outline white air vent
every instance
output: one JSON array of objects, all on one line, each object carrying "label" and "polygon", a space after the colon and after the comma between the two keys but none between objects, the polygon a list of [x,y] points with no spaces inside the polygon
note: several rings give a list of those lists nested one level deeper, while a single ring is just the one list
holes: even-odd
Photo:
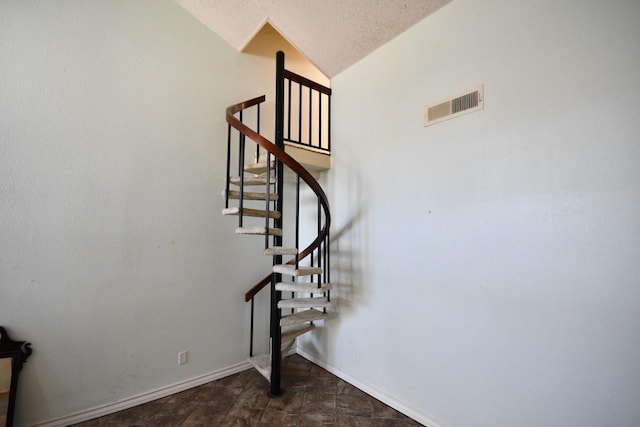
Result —
[{"label": "white air vent", "polygon": [[429,126],[442,121],[483,109],[484,105],[484,101],[483,84],[475,89],[445,100],[426,106],[424,112],[424,126]]}]

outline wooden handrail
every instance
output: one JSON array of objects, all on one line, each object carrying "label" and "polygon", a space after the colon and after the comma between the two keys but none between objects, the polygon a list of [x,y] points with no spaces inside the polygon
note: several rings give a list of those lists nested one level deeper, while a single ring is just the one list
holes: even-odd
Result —
[{"label": "wooden handrail", "polygon": [[[328,200],[326,195],[319,183],[313,177],[304,167],[283,150],[261,135],[238,120],[234,114],[245,109],[261,103],[265,101],[265,95],[227,107],[226,118],[227,123],[262,147],[280,160],[299,176],[312,190],[320,200],[325,216],[325,221],[324,225],[316,239],[299,254],[299,259],[303,259],[312,253],[325,239],[328,235],[330,226],[331,219]],[[245,295],[245,301],[249,301],[262,289],[271,282],[271,274],[269,274],[250,289]],[[291,261],[287,264],[293,264],[295,261]]]},{"label": "wooden handrail", "polygon": [[[262,94],[262,96],[251,99],[231,106],[226,109],[226,114],[227,122],[233,125],[229,120],[230,115],[235,121],[237,121],[247,129],[251,129],[242,124],[239,120],[235,118],[234,114],[240,111],[251,107],[260,104],[266,100],[266,96]],[[239,130],[236,126],[233,126]]]},{"label": "wooden handrail", "polygon": [[290,79],[288,80],[294,81],[304,86],[309,87],[319,92],[323,93],[327,95],[333,94],[331,88],[326,87],[305,77],[288,70],[284,70],[284,77]]}]

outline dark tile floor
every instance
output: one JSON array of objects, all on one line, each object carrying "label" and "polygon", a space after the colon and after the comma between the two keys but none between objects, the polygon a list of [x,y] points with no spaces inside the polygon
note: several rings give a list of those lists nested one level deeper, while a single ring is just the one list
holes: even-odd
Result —
[{"label": "dark tile floor", "polygon": [[271,399],[267,396],[268,382],[256,371],[252,369],[161,399],[97,419],[75,425],[80,427],[105,426],[262,426],[372,426],[417,426],[421,425],[301,357],[293,354],[284,361],[282,383],[284,392],[281,397]]}]

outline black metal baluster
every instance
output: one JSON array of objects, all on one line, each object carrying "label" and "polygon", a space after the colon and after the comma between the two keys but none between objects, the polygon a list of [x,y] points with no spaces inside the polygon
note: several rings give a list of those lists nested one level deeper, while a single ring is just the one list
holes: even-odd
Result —
[{"label": "black metal baluster", "polygon": [[[296,188],[296,209],[295,213],[296,217],[295,234],[295,247],[299,249],[299,229],[300,217],[299,212],[300,214],[300,177],[301,176],[297,175]],[[295,257],[295,268],[298,269],[299,267],[299,251]]]},{"label": "black metal baluster", "polygon": [[[261,104],[257,104],[257,133],[260,134],[261,116]],[[258,163],[260,159],[260,145],[256,143],[256,151],[255,162]]]},{"label": "black metal baluster", "polygon": [[318,111],[318,130],[319,134],[318,139],[318,148],[321,148],[322,144],[322,97],[322,93],[318,91],[319,110]]},{"label": "black metal baluster", "polygon": [[[318,197],[317,208],[317,235],[320,236],[321,232],[321,202]],[[318,253],[318,257],[317,264],[318,262],[318,267],[322,268],[322,250],[321,252],[322,244],[322,240],[317,249]],[[317,277],[318,283],[318,288],[321,287],[322,279],[322,275],[318,273]]]},{"label": "black metal baluster", "polygon": [[324,283],[328,283],[328,271],[329,267],[328,260],[328,254],[329,250],[328,243],[328,237],[325,237],[324,242],[324,258],[323,256],[324,262],[323,272],[324,278]]},{"label": "black metal baluster", "polygon": [[327,148],[330,153],[331,149],[331,97],[329,94],[327,104],[328,104],[327,125],[327,133],[328,141]]},{"label": "black metal baluster", "polygon": [[[315,264],[314,263],[314,256],[315,250],[312,250],[310,254],[310,265],[312,268]],[[315,283],[315,275],[311,275],[310,277],[310,281],[311,283]]]},{"label": "black metal baluster", "polygon": [[291,108],[291,100],[292,96],[291,91],[292,87],[292,83],[291,79],[287,79],[288,83],[288,91],[287,98],[288,96],[287,107],[287,116],[288,114],[287,123],[287,139],[290,140],[291,138],[291,113],[292,115]]},{"label": "black metal baluster", "polygon": [[254,327],[254,299],[252,296],[251,301],[251,314],[250,335],[250,357],[253,357],[253,347]]},{"label": "black metal baluster", "polygon": [[[324,247],[325,251],[324,262],[324,283],[330,283],[329,276],[329,271],[330,265],[328,260],[329,256],[329,244],[328,233],[324,240]],[[325,293],[328,302],[330,302],[330,295],[328,289]],[[328,308],[324,307],[322,312],[326,313]]]},{"label": "black metal baluster", "polygon": [[[244,196],[244,172],[243,169],[240,173],[240,187],[239,192],[240,190],[239,199],[239,227],[243,227],[243,218]],[[241,134],[240,143],[240,165],[244,165],[245,157],[245,146],[246,136],[243,134]]]},{"label": "black metal baluster", "polygon": [[269,239],[269,226],[270,204],[270,194],[271,190],[270,186],[271,186],[270,180],[271,172],[271,153],[267,151],[266,166],[266,192],[265,215],[265,231],[266,229],[265,238],[265,250],[269,247],[268,243]]},{"label": "black metal baluster", "polygon": [[298,117],[298,142],[302,144],[302,90],[302,84],[300,83],[298,84],[299,88],[299,96]]},{"label": "black metal baluster", "polygon": [[[243,173],[243,168],[244,164],[239,161],[238,168],[238,176],[241,176]],[[239,119],[242,124],[243,121],[243,113],[242,109],[239,113]],[[245,134],[239,133],[239,145],[241,145],[242,137],[243,139],[244,135]],[[241,153],[242,148],[240,146],[239,148],[239,156],[238,158],[240,159],[242,154]]]},{"label": "black metal baluster", "polygon": [[[330,250],[330,234],[328,229],[327,231],[327,247],[329,248],[327,252],[327,262],[326,281],[327,283],[331,283],[330,272],[330,265],[331,267],[330,260],[331,253]],[[330,290],[327,290],[327,300],[330,301],[331,299],[330,294]]]},{"label": "black metal baluster", "polygon": [[309,140],[308,141],[308,145],[310,146],[314,145],[312,143],[312,97],[313,99],[312,93],[312,89],[313,88],[309,87],[309,127],[308,136]]},{"label": "black metal baluster", "polygon": [[[238,207],[240,211],[238,215],[238,227],[242,227],[242,209],[244,193],[243,183],[242,178],[244,175],[244,171],[243,167],[244,163],[244,144],[245,136],[241,131],[238,135],[238,178],[240,178],[240,191],[238,199]],[[242,110],[240,110],[240,123],[242,123]]]},{"label": "black metal baluster", "polygon": [[225,196],[225,209],[229,208],[229,199],[230,181],[231,177],[230,176],[231,154],[231,126],[229,123],[228,127],[227,150],[226,169],[226,173]]}]

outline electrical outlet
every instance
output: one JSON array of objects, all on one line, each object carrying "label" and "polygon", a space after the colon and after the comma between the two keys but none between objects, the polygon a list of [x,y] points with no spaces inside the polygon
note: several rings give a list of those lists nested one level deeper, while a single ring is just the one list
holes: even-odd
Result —
[{"label": "electrical outlet", "polygon": [[178,365],[182,365],[186,363],[187,363],[187,351],[182,351],[178,353]]},{"label": "electrical outlet", "polygon": [[360,353],[361,352],[357,351],[355,353],[355,358],[356,362],[360,362]]}]

